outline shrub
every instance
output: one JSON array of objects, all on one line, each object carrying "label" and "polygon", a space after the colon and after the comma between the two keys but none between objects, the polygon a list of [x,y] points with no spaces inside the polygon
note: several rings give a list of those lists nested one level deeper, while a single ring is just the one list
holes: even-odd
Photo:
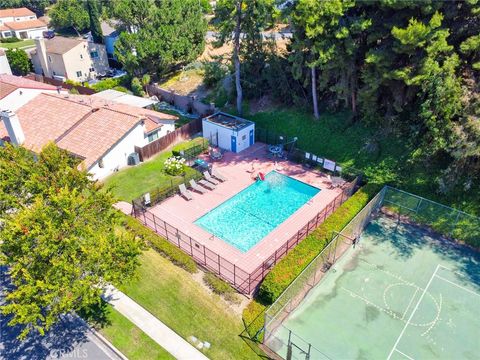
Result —
[{"label": "shrub", "polygon": [[129,77],[125,75],[125,76],[120,77],[116,78],[107,78],[100,81],[96,83],[91,86],[96,92],[100,92],[105,90],[112,89],[118,86],[122,86],[124,87],[129,86]]},{"label": "shrub", "polygon": [[165,161],[164,166],[165,172],[170,175],[174,176],[179,175],[183,173],[185,169],[185,159],[177,156],[172,156]]},{"label": "shrub", "polygon": [[218,62],[204,62],[204,78],[203,83],[208,87],[214,87],[224,79],[227,74],[228,70],[224,65]]},{"label": "shrub", "polygon": [[204,274],[203,279],[204,281],[211,290],[216,294],[220,295],[224,295],[230,293],[234,293],[235,291],[228,283],[222,280],[212,273],[208,272]]},{"label": "shrub", "polygon": [[272,304],[288,286],[320,252],[328,243],[331,239],[334,231],[341,231],[350,221],[375,195],[379,191],[380,187],[375,184],[367,184],[358,191],[325,220],[320,226],[309,235],[278,263],[272,269],[265,278],[260,287],[258,297],[264,304]]},{"label": "shrub", "polygon": [[222,280],[212,273],[204,273],[203,280],[206,284],[214,293],[219,295],[223,297],[227,301],[233,303],[238,303],[239,301],[236,290],[232,287],[226,282]]},{"label": "shrub", "polygon": [[175,156],[181,156],[181,152],[186,150],[191,148],[194,152],[190,154],[193,156],[199,155],[199,154],[208,149],[209,144],[208,140],[202,137],[198,137],[189,141],[183,142],[174,146],[172,149],[172,154]]},{"label": "shrub", "polygon": [[13,43],[21,41],[19,38],[15,37],[10,37],[8,38],[0,38],[0,43]]},{"label": "shrub", "polygon": [[118,85],[118,86],[113,87],[113,89],[121,92],[128,93],[128,89],[122,86]]},{"label": "shrub", "polygon": [[[263,314],[266,310],[266,306],[254,299],[247,306],[243,311],[242,316],[245,328],[248,334],[252,339],[260,333],[260,331],[264,326],[264,318]],[[258,338],[257,341],[262,341],[262,339]]]},{"label": "shrub", "polygon": [[150,229],[146,227],[134,218],[123,214],[123,225],[130,231],[141,238],[155,250],[163,256],[167,258],[175,264],[190,273],[196,273],[198,270],[197,265],[191,257],[163,238]]},{"label": "shrub", "polygon": [[131,82],[131,88],[134,95],[142,97],[145,95],[141,81],[136,77],[134,77]]}]

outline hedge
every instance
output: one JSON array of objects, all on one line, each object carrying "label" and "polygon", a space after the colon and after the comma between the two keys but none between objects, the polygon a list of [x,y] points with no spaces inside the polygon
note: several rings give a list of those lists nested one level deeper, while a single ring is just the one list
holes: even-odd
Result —
[{"label": "hedge", "polygon": [[[245,328],[250,338],[252,339],[259,334],[264,325],[264,313],[266,309],[266,306],[254,299],[247,306],[243,311],[242,316]],[[261,342],[264,339],[258,338],[256,340]]]},{"label": "hedge", "polygon": [[129,230],[141,238],[155,250],[178,266],[184,269],[190,273],[196,273],[198,270],[197,265],[191,257],[163,238],[150,229],[141,224],[139,221],[132,217],[124,215],[123,220],[123,225]]},{"label": "hedge", "polygon": [[272,304],[290,284],[320,252],[328,243],[331,239],[334,231],[341,231],[350,221],[376,194],[380,190],[380,186],[376,184],[367,184],[360,189],[332,214],[315,230],[301,242],[277,264],[273,268],[266,276],[260,287],[258,295],[258,299],[265,304]]}]

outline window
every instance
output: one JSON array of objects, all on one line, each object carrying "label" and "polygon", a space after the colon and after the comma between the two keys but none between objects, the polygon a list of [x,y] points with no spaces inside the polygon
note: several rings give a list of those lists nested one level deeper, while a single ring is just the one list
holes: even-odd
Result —
[{"label": "window", "polygon": [[78,78],[82,77],[82,72],[81,71],[77,71],[76,74],[76,75]]},{"label": "window", "polygon": [[159,136],[158,131],[156,131],[148,135],[148,142],[151,142],[159,138]]},{"label": "window", "polygon": [[242,137],[242,140],[246,140],[246,136],[245,133]]},{"label": "window", "polygon": [[53,71],[53,74],[54,76],[57,75],[55,71]]},{"label": "window", "polygon": [[90,72],[94,72],[95,70],[92,66],[89,70]]},{"label": "window", "polygon": [[104,168],[104,165],[103,158],[99,160],[98,164],[99,168]]},{"label": "window", "polygon": [[83,55],[81,53],[80,55],[80,59],[83,59]]},{"label": "window", "polygon": [[46,56],[48,57],[48,60],[51,64],[52,61],[51,57],[49,56],[51,55]]},{"label": "window", "polygon": [[97,51],[91,51],[90,54],[91,58],[94,59],[98,58],[99,56]]}]

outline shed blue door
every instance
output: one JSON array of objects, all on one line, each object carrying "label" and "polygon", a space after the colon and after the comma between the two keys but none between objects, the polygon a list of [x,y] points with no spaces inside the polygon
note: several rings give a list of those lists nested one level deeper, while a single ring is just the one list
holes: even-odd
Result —
[{"label": "shed blue door", "polygon": [[237,152],[236,136],[232,135],[231,138],[231,151],[235,153]]},{"label": "shed blue door", "polygon": [[255,130],[251,129],[249,135],[249,144],[250,146],[254,144],[254,131]]}]

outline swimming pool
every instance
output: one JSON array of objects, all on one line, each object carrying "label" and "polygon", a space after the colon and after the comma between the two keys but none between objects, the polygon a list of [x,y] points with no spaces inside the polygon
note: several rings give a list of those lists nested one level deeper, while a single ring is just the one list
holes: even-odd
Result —
[{"label": "swimming pool", "polygon": [[234,246],[243,252],[247,251],[283,222],[321,190],[275,171],[266,174],[265,181],[257,181],[195,221],[195,223],[217,237]]}]

